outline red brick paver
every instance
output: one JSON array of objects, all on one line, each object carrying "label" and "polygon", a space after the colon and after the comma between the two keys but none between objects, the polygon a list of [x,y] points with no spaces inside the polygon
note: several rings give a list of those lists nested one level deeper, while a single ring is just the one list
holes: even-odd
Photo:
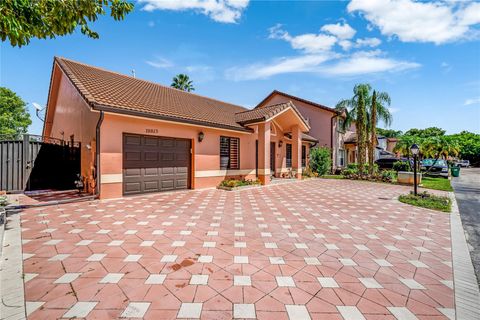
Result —
[{"label": "red brick paver", "polygon": [[374,183],[318,179],[303,182],[232,192],[211,189],[173,193],[164,193],[106,201],[85,202],[29,209],[22,213],[22,228],[26,299],[31,319],[50,319],[63,317],[173,319],[177,318],[230,319],[234,317],[266,319],[407,319],[411,316],[421,319],[444,319],[454,306],[452,282],[449,215],[409,206],[394,200],[398,194],[408,192],[408,188]]}]

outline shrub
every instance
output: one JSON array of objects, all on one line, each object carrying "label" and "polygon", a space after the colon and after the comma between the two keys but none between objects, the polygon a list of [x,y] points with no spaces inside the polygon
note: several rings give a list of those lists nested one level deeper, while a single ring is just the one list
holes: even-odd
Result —
[{"label": "shrub", "polygon": [[396,161],[393,165],[393,170],[397,172],[400,171],[407,171],[407,172],[411,171],[410,161]]},{"label": "shrub", "polygon": [[8,203],[7,198],[6,196],[0,196],[0,207],[7,206]]},{"label": "shrub", "polygon": [[326,174],[330,171],[331,167],[331,152],[330,148],[324,147],[317,147],[310,149],[310,158],[309,165],[311,170],[321,176]]},{"label": "shrub", "polygon": [[233,179],[225,179],[227,180],[223,180],[220,184],[220,186],[232,188],[237,187],[251,185],[256,185],[260,184],[260,181],[258,179],[254,180],[242,179],[243,180]]},{"label": "shrub", "polygon": [[379,175],[380,177],[383,182],[393,182],[396,176],[396,171],[394,170],[384,170],[379,173]]},{"label": "shrub", "polygon": [[318,177],[318,173],[317,172],[313,172],[311,168],[310,167],[306,167],[302,172],[302,176],[305,177],[310,178],[314,177]]}]

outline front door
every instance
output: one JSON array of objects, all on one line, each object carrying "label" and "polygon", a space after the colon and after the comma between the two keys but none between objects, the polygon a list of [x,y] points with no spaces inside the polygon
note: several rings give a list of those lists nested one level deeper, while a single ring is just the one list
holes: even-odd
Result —
[{"label": "front door", "polygon": [[275,176],[275,147],[276,143],[275,142],[271,142],[270,145],[270,168],[271,172],[270,172],[272,176]]}]

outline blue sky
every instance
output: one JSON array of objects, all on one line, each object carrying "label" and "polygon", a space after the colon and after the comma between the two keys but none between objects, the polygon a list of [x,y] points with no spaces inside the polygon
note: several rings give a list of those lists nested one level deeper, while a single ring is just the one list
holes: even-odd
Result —
[{"label": "blue sky", "polygon": [[[193,80],[197,93],[252,108],[274,89],[283,91],[333,107],[339,100],[350,97],[354,83],[368,82],[376,89],[390,93],[394,120],[391,128],[405,131],[413,127],[422,128],[430,126],[442,127],[451,133],[467,130],[480,133],[480,2],[417,3],[407,0],[378,0],[277,2],[272,1],[224,0],[141,0],[136,2],[135,11],[118,23],[105,16],[91,26],[100,33],[100,40],[89,39],[78,32],[72,35],[48,40],[33,40],[27,47],[13,48],[7,43],[1,43],[0,84],[15,91],[27,102],[46,104],[53,57],[60,56],[127,74],[135,69],[137,77],[169,85],[174,74],[187,73]],[[34,122],[30,132],[41,133],[42,123],[33,116]]]}]

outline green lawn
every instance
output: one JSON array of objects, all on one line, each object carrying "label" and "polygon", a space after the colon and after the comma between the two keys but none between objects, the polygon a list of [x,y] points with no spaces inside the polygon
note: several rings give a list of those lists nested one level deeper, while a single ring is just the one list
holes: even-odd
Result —
[{"label": "green lawn", "polygon": [[422,183],[421,187],[430,189],[446,191],[453,191],[451,184],[449,179],[443,178],[426,177],[422,177]]},{"label": "green lawn", "polygon": [[445,212],[451,212],[451,199],[448,197],[432,195],[425,192],[419,194],[415,197],[413,194],[403,195],[399,196],[399,201],[405,203],[416,206],[435,210]]}]

